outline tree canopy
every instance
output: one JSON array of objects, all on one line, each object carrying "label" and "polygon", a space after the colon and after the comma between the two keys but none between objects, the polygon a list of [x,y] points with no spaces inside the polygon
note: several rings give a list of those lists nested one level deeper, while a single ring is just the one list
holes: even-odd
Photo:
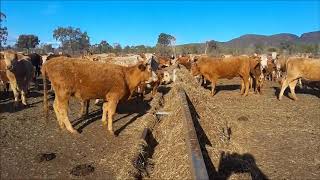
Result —
[{"label": "tree canopy", "polygon": [[74,28],[70,26],[68,27],[59,27],[53,31],[53,37],[57,40],[61,42],[63,51],[64,50],[71,50],[72,55],[73,54],[76,52],[87,50],[89,50],[90,44],[90,40],[88,35],[87,32],[83,32],[79,29],[81,28]]},{"label": "tree canopy", "polygon": [[33,35],[21,35],[18,37],[18,41],[16,42],[16,46],[19,48],[23,49],[27,49],[29,50],[30,48],[34,48],[38,45],[40,41],[38,37],[39,36]]},{"label": "tree canopy", "polygon": [[8,34],[7,27],[3,26],[2,24],[5,19],[6,19],[6,15],[4,13],[0,12],[0,24],[1,22],[0,31],[0,48],[2,48],[6,43]]}]

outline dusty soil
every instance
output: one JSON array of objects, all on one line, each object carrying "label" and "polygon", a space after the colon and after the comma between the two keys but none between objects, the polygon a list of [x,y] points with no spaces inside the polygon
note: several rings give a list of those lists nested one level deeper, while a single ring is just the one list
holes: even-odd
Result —
[{"label": "dusty soil", "polygon": [[[0,144],[1,154],[1,179],[55,178],[61,179],[83,177],[69,174],[76,166],[86,164],[90,171],[84,178],[95,179],[99,178],[108,179],[114,179],[133,178],[135,174],[135,169],[132,162],[134,158],[136,151],[135,147],[139,140],[144,127],[144,122],[140,119],[150,107],[148,104],[150,98],[143,101],[135,99],[125,104],[120,104],[117,110],[117,114],[114,119],[114,129],[117,137],[110,136],[102,125],[100,107],[95,105],[91,101],[89,117],[83,119],[78,117],[80,106],[79,102],[74,99],[70,101],[70,111],[69,116],[73,125],[82,133],[77,136],[71,134],[65,130],[60,130],[52,107],[47,121],[43,115],[42,92],[32,89],[29,98],[30,107],[17,109],[16,112],[12,112],[12,94],[8,95],[1,94],[0,109],[0,113],[1,140]],[[41,154],[49,154],[54,152],[55,157],[41,157]],[[73,174],[87,174],[84,172],[79,172]]]},{"label": "dusty soil", "polygon": [[240,80],[236,78],[232,80],[219,80],[217,87],[218,92],[214,97],[210,97],[210,88],[197,87],[184,75],[181,85],[185,88],[192,103],[190,107],[197,114],[199,137],[203,153],[206,158],[206,164],[211,178],[251,179],[319,179],[320,175],[320,90],[306,89],[300,90],[297,88],[298,101],[294,101],[285,96],[282,101],[278,101],[276,97],[278,95],[280,84],[268,81],[263,89],[264,95],[250,93],[248,97],[241,97],[239,88]]},{"label": "dusty soil", "polygon": [[[226,80],[220,81],[220,89],[226,89],[219,92],[209,101],[214,105],[217,101],[225,114],[224,118],[230,129],[230,141],[232,141],[242,148],[238,153],[250,155],[251,161],[255,161],[256,165],[265,176],[271,179],[318,179],[320,175],[320,90],[302,89],[297,88],[299,101],[294,101],[286,97],[281,101],[277,100],[276,96],[279,92],[280,85],[274,82],[268,81],[266,85],[263,89],[264,95],[251,94],[247,97],[243,97],[239,96],[239,89],[234,88],[233,84],[238,84],[239,80],[235,80],[230,81]],[[204,127],[204,129],[210,139],[210,128],[207,123]]]}]

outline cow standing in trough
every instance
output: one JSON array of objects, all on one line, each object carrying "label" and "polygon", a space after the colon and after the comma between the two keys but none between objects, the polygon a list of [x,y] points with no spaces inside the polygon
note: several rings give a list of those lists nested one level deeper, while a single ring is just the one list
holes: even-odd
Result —
[{"label": "cow standing in trough", "polygon": [[193,76],[202,75],[211,82],[211,95],[214,96],[215,92],[215,88],[217,80],[223,78],[231,79],[235,77],[241,77],[242,81],[241,82],[241,94],[245,96],[247,96],[249,91],[249,87],[250,65],[250,58],[244,57],[234,57],[222,59],[220,57],[219,59],[213,58],[200,57],[192,66],[191,68],[191,72]]},{"label": "cow standing in trough", "polygon": [[289,86],[291,94],[293,99],[296,100],[298,99],[295,93],[295,87],[297,83],[300,78],[310,81],[320,81],[320,60],[318,59],[314,59],[296,58],[292,58],[287,61],[286,70],[286,75],[282,81],[281,85],[282,83],[281,89],[279,95],[279,100],[281,100],[283,96],[285,89]]},{"label": "cow standing in trough", "polygon": [[[31,62],[22,56],[20,56],[15,52],[11,50],[9,50],[4,52],[4,56],[6,67],[6,73],[8,80],[9,78],[11,88],[14,94],[15,106],[18,105],[19,96],[21,95],[22,104],[27,105],[27,100],[26,96],[29,86],[30,83],[34,75],[34,68]],[[19,57],[23,57],[22,59]]]},{"label": "cow standing in trough", "polygon": [[[69,58],[71,61],[66,60],[67,58],[59,57],[45,63],[42,68],[44,88],[44,106],[47,115],[48,113],[48,106],[47,97],[46,78],[50,80],[55,92],[55,98],[53,106],[57,117],[58,122],[61,128],[66,127],[67,130],[72,133],[78,133],[72,126],[68,117],[68,102],[71,96],[74,96],[83,102],[88,101],[91,99],[104,99],[102,121],[103,124],[108,126],[108,131],[113,135],[112,121],[118,102],[127,100],[130,95],[136,88],[141,83],[149,80],[151,76],[151,72],[149,66],[143,63],[139,63],[136,65],[125,67],[117,65],[98,62],[83,61],[73,58]],[[108,115],[108,123],[107,120],[107,113]]]}]

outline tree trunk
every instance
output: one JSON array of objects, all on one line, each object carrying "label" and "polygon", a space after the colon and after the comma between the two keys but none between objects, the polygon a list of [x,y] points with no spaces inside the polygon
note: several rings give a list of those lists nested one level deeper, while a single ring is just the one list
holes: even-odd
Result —
[{"label": "tree trunk", "polygon": [[208,43],[209,42],[206,42],[205,47],[205,53],[207,56]]}]

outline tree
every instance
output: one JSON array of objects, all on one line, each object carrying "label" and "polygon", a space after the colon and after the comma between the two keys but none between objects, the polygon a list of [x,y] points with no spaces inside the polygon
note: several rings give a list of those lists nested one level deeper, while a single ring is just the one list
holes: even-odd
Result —
[{"label": "tree", "polygon": [[[176,38],[173,36],[165,33],[161,33],[158,37],[158,39],[156,47],[160,54],[163,55],[171,55],[170,52],[174,54],[175,54],[175,44]],[[169,46],[173,47],[172,48],[172,51],[170,51]]]},{"label": "tree", "polygon": [[88,51],[90,46],[89,40],[90,40],[89,36],[88,36],[87,32],[83,32],[79,29],[81,28],[75,28],[68,26],[70,27],[63,28],[65,27],[59,27],[53,31],[53,37],[57,40],[61,42],[63,50],[71,50],[72,54],[73,54],[77,51]]},{"label": "tree", "polygon": [[282,51],[282,52],[286,51],[290,53],[288,54],[291,54],[293,49],[293,44],[291,42],[287,41],[283,42],[280,43],[280,48]]},{"label": "tree", "polygon": [[206,54],[209,52],[213,52],[211,51],[217,50],[218,46],[217,47],[217,42],[213,40],[209,40],[211,41],[206,41],[205,55]]},{"label": "tree", "polygon": [[43,44],[41,48],[43,49],[44,53],[48,54],[48,53],[52,52],[53,54],[54,50],[54,47],[53,49],[52,44]]},{"label": "tree", "polygon": [[131,50],[130,45],[129,47],[128,45],[124,47],[123,50],[124,53],[131,53]]},{"label": "tree", "polygon": [[268,47],[268,52],[277,52],[277,49],[274,47],[270,47],[269,49]]},{"label": "tree", "polygon": [[2,22],[6,19],[6,15],[4,13],[0,12],[0,24],[1,22],[0,31],[0,49],[2,49],[2,48],[6,43],[8,34],[7,27],[3,26],[2,27]]},{"label": "tree", "polygon": [[255,44],[254,45],[254,50],[255,48],[254,52],[260,54],[263,52],[263,45],[259,43]]},{"label": "tree", "polygon": [[16,43],[17,48],[23,49],[27,49],[29,51],[30,48],[34,48],[39,44],[40,40],[39,41],[38,36],[34,35],[20,35],[17,42]]},{"label": "tree", "polygon": [[108,43],[106,42],[108,41],[104,41],[104,40],[100,42],[99,47],[101,51],[101,53],[108,53],[112,52],[113,47]]},{"label": "tree", "polygon": [[122,52],[122,48],[120,44],[118,43],[114,43],[114,48],[113,46],[114,53],[118,54]]}]

